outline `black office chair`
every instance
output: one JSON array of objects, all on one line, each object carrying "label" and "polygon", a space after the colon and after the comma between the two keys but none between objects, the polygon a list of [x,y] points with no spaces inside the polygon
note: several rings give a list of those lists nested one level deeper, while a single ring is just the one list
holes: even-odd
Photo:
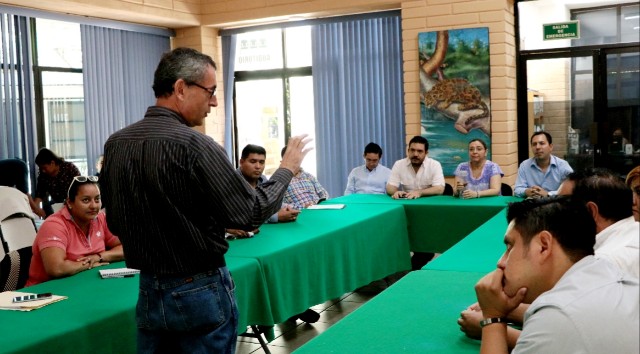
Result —
[{"label": "black office chair", "polygon": [[14,187],[24,193],[28,193],[28,189],[29,181],[27,164],[23,160],[11,158],[12,159],[6,159],[0,160],[0,186]]},{"label": "black office chair", "polygon": [[504,196],[513,196],[513,190],[511,186],[505,183],[502,183],[501,186],[501,195]]},{"label": "black office chair", "polygon": [[453,196],[454,195],[454,191],[452,186],[448,183],[446,183],[445,186],[444,190],[443,195]]}]

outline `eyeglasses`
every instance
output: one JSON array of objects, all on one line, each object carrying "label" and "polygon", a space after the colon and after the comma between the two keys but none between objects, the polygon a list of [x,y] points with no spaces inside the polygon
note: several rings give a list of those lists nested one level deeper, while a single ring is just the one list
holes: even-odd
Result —
[{"label": "eyeglasses", "polygon": [[69,199],[69,197],[70,191],[75,182],[82,183],[90,182],[94,183],[98,183],[99,177],[95,176],[75,176],[69,186],[67,195],[67,199]]},{"label": "eyeglasses", "polygon": [[206,91],[210,94],[209,98],[211,99],[212,97],[216,96],[216,90],[215,88],[211,89],[207,88],[196,83],[188,83],[189,85],[193,85],[198,87]]}]

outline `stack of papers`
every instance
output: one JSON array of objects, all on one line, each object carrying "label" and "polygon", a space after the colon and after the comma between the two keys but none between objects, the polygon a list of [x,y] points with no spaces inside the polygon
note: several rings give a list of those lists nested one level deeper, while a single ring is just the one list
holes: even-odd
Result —
[{"label": "stack of papers", "polygon": [[99,272],[100,276],[104,279],[109,278],[117,278],[130,277],[136,274],[140,274],[140,270],[129,268],[117,268],[115,269],[111,269],[99,270]]},{"label": "stack of papers", "polygon": [[13,303],[13,298],[19,296],[29,295],[34,293],[17,292],[13,291],[9,291],[0,293],[0,310],[29,311],[43,307],[48,305],[68,298],[64,296],[53,295],[51,298],[47,299],[17,303]]}]

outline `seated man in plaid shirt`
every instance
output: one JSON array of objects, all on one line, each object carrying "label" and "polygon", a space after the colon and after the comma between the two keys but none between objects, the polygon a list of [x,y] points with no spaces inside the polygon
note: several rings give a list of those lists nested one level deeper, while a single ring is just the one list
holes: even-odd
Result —
[{"label": "seated man in plaid shirt", "polygon": [[[322,201],[329,198],[328,192],[322,186],[314,176],[304,171],[301,167],[298,172],[291,180],[284,197],[283,202],[283,206],[289,206],[299,210],[303,209],[309,206],[317,204]],[[283,156],[286,150],[286,146],[282,149],[281,156]]]}]

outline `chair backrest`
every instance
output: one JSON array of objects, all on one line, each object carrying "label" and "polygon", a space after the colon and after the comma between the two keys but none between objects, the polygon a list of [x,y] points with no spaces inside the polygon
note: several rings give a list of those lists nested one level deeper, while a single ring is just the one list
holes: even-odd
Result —
[{"label": "chair backrest", "polygon": [[21,192],[14,188],[6,187],[0,187],[0,239],[5,253],[32,246],[37,232],[32,216],[33,216],[26,196]]},{"label": "chair backrest", "polygon": [[13,217],[0,221],[0,236],[6,253],[28,247],[30,248],[33,244],[35,240],[37,232],[35,225],[32,219],[21,214],[15,214]]},{"label": "chair backrest", "polygon": [[445,188],[443,194],[444,195],[453,196],[453,188],[449,183],[445,183]]},{"label": "chair backrest", "polygon": [[[2,257],[0,261],[0,292],[5,291],[11,291],[23,288],[28,280],[30,263],[32,255],[32,247],[27,247],[18,250],[12,251]],[[4,254],[1,251],[0,254]]]},{"label": "chair backrest", "polygon": [[33,216],[27,195],[15,188],[3,186],[0,186],[0,222],[5,219],[17,213],[21,213],[29,216]]},{"label": "chair backrest", "polygon": [[513,190],[511,186],[505,183],[502,183],[501,186],[501,195],[504,196],[513,196]]}]

